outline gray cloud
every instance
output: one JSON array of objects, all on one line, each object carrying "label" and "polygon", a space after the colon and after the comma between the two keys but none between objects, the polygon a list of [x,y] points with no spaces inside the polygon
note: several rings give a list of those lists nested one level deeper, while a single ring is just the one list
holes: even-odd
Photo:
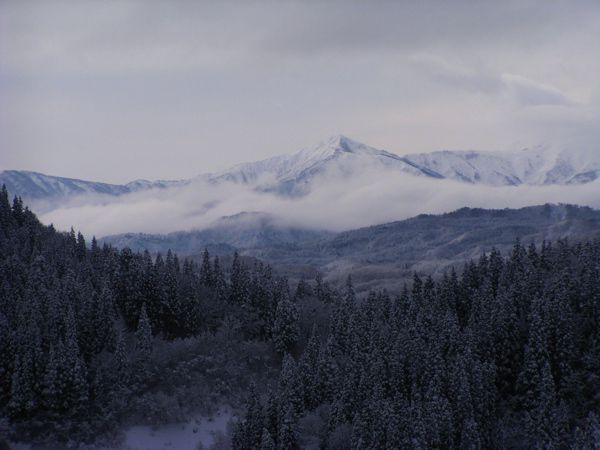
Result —
[{"label": "gray cloud", "polygon": [[241,162],[306,147],[328,135],[343,132],[375,146],[401,152],[456,148],[498,149],[515,145],[534,145],[549,138],[566,141],[578,126],[581,145],[594,145],[596,135],[588,122],[597,120],[600,62],[596,56],[599,34],[600,4],[590,1],[510,1],[506,2],[442,1],[249,1],[203,2],[115,1],[0,2],[0,168],[31,169],[53,174],[118,182],[139,178],[182,178]]},{"label": "gray cloud", "polygon": [[521,106],[557,105],[568,106],[573,106],[577,103],[554,86],[543,84],[521,76],[508,73],[497,74],[484,67],[467,68],[459,66],[454,66],[443,60],[427,54],[419,54],[412,58],[416,67],[424,71],[430,79],[445,86],[458,90],[463,90],[469,92],[488,94],[509,94]]},{"label": "gray cloud", "polygon": [[541,84],[523,77],[506,74],[502,77],[505,82],[506,86],[510,89],[518,102],[522,105],[528,106],[551,105],[558,105],[567,106],[574,105],[574,101],[555,87]]}]

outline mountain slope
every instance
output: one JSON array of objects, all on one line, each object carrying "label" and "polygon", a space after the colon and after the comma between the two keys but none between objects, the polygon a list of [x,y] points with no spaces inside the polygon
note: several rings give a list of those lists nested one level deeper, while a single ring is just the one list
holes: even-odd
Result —
[{"label": "mountain slope", "polygon": [[525,243],[568,238],[575,241],[600,238],[600,211],[585,207],[548,204],[518,209],[491,210],[464,208],[444,215],[422,215],[405,220],[338,233],[287,228],[262,215],[237,215],[208,230],[170,234],[165,236],[155,235],[128,234],[104,238],[106,242],[122,247],[129,246],[137,250],[148,249],[154,252],[164,252],[170,248],[184,255],[192,256],[200,253],[205,246],[217,254],[229,254],[235,249],[244,255],[261,258],[297,274],[300,268],[311,268],[323,271],[333,279],[349,271],[356,274],[356,282],[364,289],[409,279],[415,270],[437,273],[452,265],[461,264],[495,248],[508,252],[518,237]]},{"label": "mountain slope", "polygon": [[392,153],[376,149],[350,139],[339,134],[323,141],[313,148],[305,149],[290,155],[283,155],[256,162],[240,164],[226,171],[211,176],[211,181],[230,181],[246,184],[257,184],[259,189],[267,191],[274,191],[282,194],[299,195],[306,193],[310,188],[311,182],[321,176],[342,177],[350,177],[365,170],[383,170],[419,176],[427,176],[435,178],[443,178],[439,174]]},{"label": "mountain slope", "polygon": [[36,172],[26,171],[7,170],[0,173],[0,183],[6,185],[9,192],[17,194],[29,199],[40,199],[52,197],[63,197],[80,194],[89,193],[96,193],[112,195],[120,195],[129,192],[128,186],[96,182],[67,178],[51,176]]},{"label": "mountain slope", "polygon": [[544,185],[557,184],[561,185],[586,183],[600,178],[600,160],[596,159],[590,154],[573,150],[569,151],[560,151],[550,148],[542,146],[513,152],[442,151],[427,153],[406,155],[406,159],[418,165],[439,173],[442,177],[476,184],[480,183],[490,185]]},{"label": "mountain slope", "polygon": [[19,195],[28,200],[59,199],[85,194],[100,194],[114,196],[155,188],[165,188],[189,183],[185,180],[179,181],[160,181],[136,180],[126,184],[113,184],[62,177],[53,176],[31,171],[4,170],[0,174],[0,185],[4,184],[11,194]]},{"label": "mountain slope", "polygon": [[258,184],[263,190],[274,190],[281,193],[307,193],[310,182],[320,176],[335,175],[348,177],[366,170],[382,170],[386,176],[407,174],[440,179],[445,178],[463,182],[495,186],[520,185],[578,184],[590,182],[600,178],[600,158],[590,152],[575,150],[558,150],[544,145],[512,152],[440,151],[401,156],[384,150],[379,150],[340,135],[324,140],[313,148],[256,162],[240,164],[226,171],[210,176],[213,181],[230,181],[246,184]]},{"label": "mountain slope", "polygon": [[394,262],[400,252],[406,258],[417,260],[454,258],[458,256],[468,259],[495,247],[511,246],[517,238],[525,242],[571,238],[575,239],[600,237],[600,211],[589,208],[570,205],[553,205],[547,204],[517,209],[508,209],[496,210],[465,208],[450,213],[439,215],[422,215],[409,219],[340,233],[319,250],[328,254],[351,259],[355,261]]},{"label": "mountain slope", "polygon": [[201,230],[175,232],[162,235],[158,234],[128,233],[104,237],[102,241],[118,247],[128,247],[138,251],[148,250],[153,253],[164,252],[169,249],[183,255],[191,255],[207,248],[213,253],[224,255],[233,253],[237,249],[243,249],[253,256],[260,256],[264,248],[284,253],[290,251],[299,251],[302,246],[334,236],[332,232],[317,230],[310,230],[279,225],[274,218],[266,214],[258,213],[241,213],[234,216],[223,218],[211,227]]}]

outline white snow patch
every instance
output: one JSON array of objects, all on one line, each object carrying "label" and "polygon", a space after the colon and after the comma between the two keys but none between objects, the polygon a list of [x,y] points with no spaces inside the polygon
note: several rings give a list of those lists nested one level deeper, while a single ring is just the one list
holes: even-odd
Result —
[{"label": "white snow patch", "polygon": [[196,416],[184,423],[170,424],[154,428],[147,426],[134,426],[126,430],[123,450],[195,450],[199,448],[208,449],[214,442],[215,433],[220,432],[225,433],[229,422],[233,415],[232,411],[226,407],[218,410],[216,414],[211,417],[201,416]]}]

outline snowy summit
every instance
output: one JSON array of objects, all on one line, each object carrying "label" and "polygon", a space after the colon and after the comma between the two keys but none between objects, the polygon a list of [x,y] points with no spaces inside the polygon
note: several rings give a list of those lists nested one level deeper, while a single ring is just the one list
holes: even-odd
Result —
[{"label": "snowy summit", "polygon": [[592,152],[557,150],[546,145],[510,152],[501,152],[449,150],[401,155],[369,146],[342,135],[335,135],[310,148],[254,162],[241,163],[221,172],[202,175],[189,180],[159,181],[136,180],[123,185],[118,185],[45,175],[36,172],[9,170],[0,172],[0,184],[6,184],[9,191],[29,199],[63,198],[74,195],[90,193],[116,196],[128,193],[151,189],[182,186],[200,180],[216,183],[230,182],[254,186],[257,190],[272,192],[288,196],[301,196],[310,191],[315,182],[326,183],[335,179],[351,177],[369,170],[385,172],[385,176],[419,176],[434,179],[450,179],[455,181],[495,186],[583,184],[600,178],[600,161],[592,157]]}]

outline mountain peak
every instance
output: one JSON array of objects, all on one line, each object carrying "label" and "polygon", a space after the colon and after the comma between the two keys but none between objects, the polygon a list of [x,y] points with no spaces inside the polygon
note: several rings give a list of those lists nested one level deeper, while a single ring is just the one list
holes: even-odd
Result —
[{"label": "mountain peak", "polygon": [[352,152],[352,149],[358,147],[364,147],[365,145],[340,134],[329,137],[326,141],[328,146],[350,152]]},{"label": "mountain peak", "polygon": [[339,134],[330,137],[326,140],[327,144],[331,147],[346,152],[352,153],[358,150],[370,150],[375,151],[375,149],[355,140],[352,139],[344,135]]},{"label": "mountain peak", "polygon": [[353,153],[374,154],[379,152],[379,151],[362,143],[351,139],[343,135],[340,134],[334,135],[320,142],[315,146],[311,148],[303,150],[297,153],[298,156],[320,159],[325,159],[340,153]]}]

